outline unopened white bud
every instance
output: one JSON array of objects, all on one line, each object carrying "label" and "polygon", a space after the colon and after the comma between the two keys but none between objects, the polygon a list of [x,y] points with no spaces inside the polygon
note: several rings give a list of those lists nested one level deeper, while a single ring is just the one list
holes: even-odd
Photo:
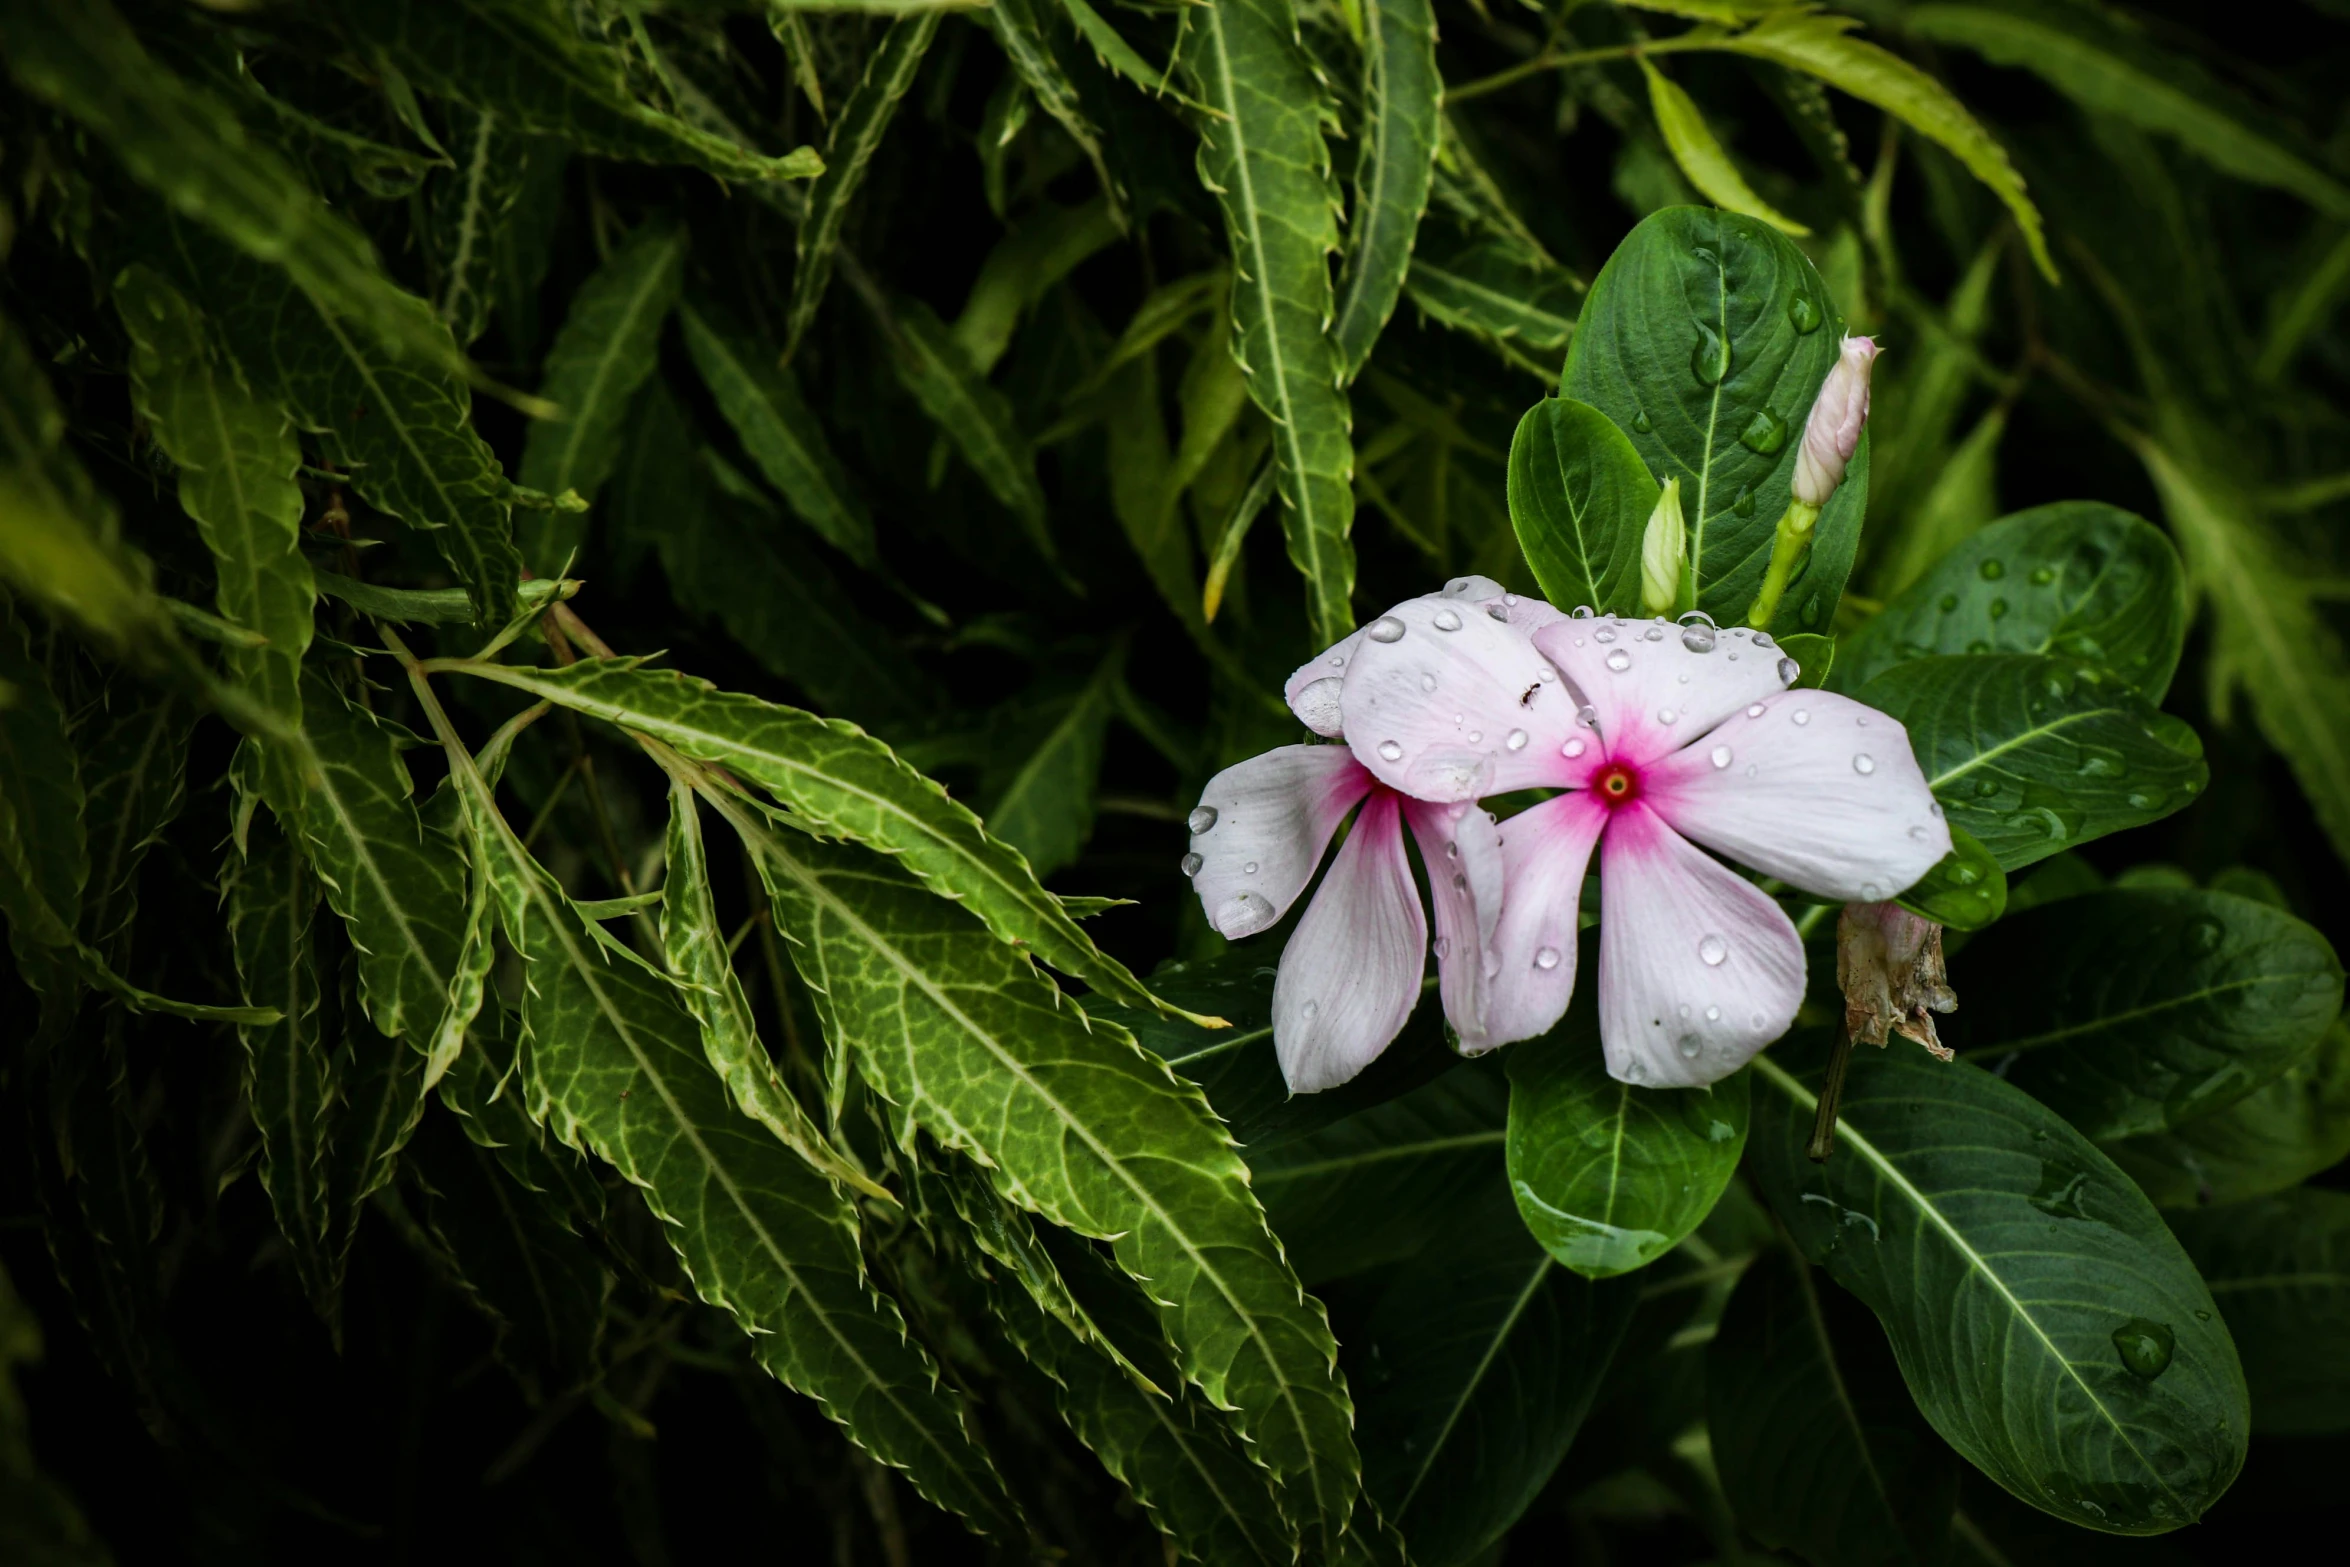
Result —
[{"label": "unopened white bud", "polygon": [[1842,342],[1840,356],[1821,387],[1806,423],[1792,486],[1794,499],[1814,507],[1823,507],[1840,484],[1859,441],[1869,410],[1871,366],[1879,348],[1871,338],[1846,336]]},{"label": "unopened white bud", "polygon": [[1687,562],[1686,530],[1681,502],[1679,478],[1668,479],[1645,529],[1641,553],[1641,595],[1643,611],[1652,614],[1671,613],[1679,596]]}]

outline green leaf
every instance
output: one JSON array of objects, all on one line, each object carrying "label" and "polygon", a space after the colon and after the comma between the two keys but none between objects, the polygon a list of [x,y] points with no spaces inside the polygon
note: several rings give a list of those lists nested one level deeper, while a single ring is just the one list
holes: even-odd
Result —
[{"label": "green leaf", "polygon": [[[548,355],[539,394],[560,411],[531,425],[518,482],[551,495],[570,490],[592,503],[617,460],[625,420],[637,389],[655,367],[662,326],[681,289],[686,249],[684,228],[656,221],[634,230],[581,287]],[[556,574],[576,548],[580,529],[573,513],[543,510],[532,515],[526,561],[541,575]]]},{"label": "green leaf", "polygon": [[1475,1561],[1507,1532],[1542,1490],[1582,1424],[1638,1300],[1638,1291],[1623,1283],[1594,1283],[1563,1268],[1528,1237],[1488,1169],[1485,1188],[1451,1228],[1394,1273],[1350,1353],[1361,1382],[1366,1495],[1405,1536],[1413,1562],[1443,1567]]},{"label": "green leaf", "polygon": [[1499,1187],[1509,1092],[1497,1061],[1453,1071],[1401,1097],[1339,1120],[1328,1128],[1249,1153],[1252,1183],[1302,1280],[1311,1286],[1388,1262],[1407,1261],[1454,1226],[1464,1202]]},{"label": "green leaf", "polygon": [[1545,397],[1522,417],[1511,445],[1508,464],[1508,506],[1519,544],[1546,598],[1559,606],[1587,606],[1600,613],[1640,609],[1640,543],[1662,490],[1628,437],[1600,410],[1568,397]]},{"label": "green leaf", "polygon": [[446,1006],[467,924],[466,867],[454,844],[427,830],[414,804],[412,779],[394,736],[379,721],[314,675],[304,682],[305,729],[313,767],[300,813],[303,843],[330,903],[349,928],[357,957],[360,997],[377,1030],[427,1052]]},{"label": "green leaf", "polygon": [[2171,1217],[2172,1227],[2199,1268],[2242,1351],[2255,1432],[2277,1435],[2316,1435],[2350,1430],[2350,1193],[2305,1188],[2246,1203]]},{"label": "green leaf", "polygon": [[528,0],[444,0],[422,5],[406,0],[355,0],[337,9],[339,20],[361,46],[422,89],[498,116],[512,128],[561,137],[582,151],[622,160],[698,167],[721,178],[766,181],[809,178],[823,166],[810,148],[772,159],[646,106],[629,93],[623,55],[586,39],[558,9]]},{"label": "green leaf", "polygon": [[88,795],[81,811],[89,870],[82,894],[79,938],[117,968],[126,960],[139,903],[138,874],[147,854],[181,811],[185,797],[185,772],[196,711],[170,694],[136,687],[124,680],[109,686],[103,705],[83,712],[73,737]]},{"label": "green leaf", "polygon": [[74,945],[90,870],[83,819],[84,793],[76,755],[45,670],[31,657],[27,629],[5,595],[0,595],[0,906],[17,941],[62,948]]},{"label": "green leaf", "polygon": [[2279,908],[2218,892],[2115,889],[2086,894],[2019,914],[1968,943],[1953,966],[1952,982],[1964,1000],[1944,1039],[2059,1113],[2094,1141],[2166,1131],[2239,1099],[2315,1050],[2341,1009],[2344,977],[2333,949],[2319,932]]},{"label": "green leaf", "polygon": [[1173,1006],[1229,1020],[1224,1028],[1205,1028],[1185,1016],[1165,1016],[1154,1010],[1088,1003],[1089,1015],[1126,1027],[1144,1048],[1196,1084],[1254,1161],[1271,1149],[1416,1090],[1461,1064],[1448,1043],[1434,984],[1424,984],[1421,1002],[1396,1040],[1358,1076],[1339,1088],[1308,1095],[1292,1095],[1282,1075],[1273,1042],[1271,1005],[1276,969],[1255,952],[1237,951],[1213,958],[1163,967],[1151,976],[1152,991]]},{"label": "green leaf", "polygon": [[859,1254],[857,1213],[833,1181],[736,1108],[705,1056],[702,1034],[670,983],[579,913],[501,819],[481,776],[444,728],[477,856],[495,888],[499,918],[525,966],[522,1071],[531,1114],[566,1144],[596,1154],[641,1190],[702,1299],[727,1311],[752,1336],[760,1362],[779,1380],[814,1399],[877,1459],[904,1470],[928,1499],[982,1527],[1005,1527],[999,1477],[969,1427],[962,1399],[938,1386],[936,1366],[907,1333],[895,1305],[872,1289]]},{"label": "green leaf", "polygon": [[1074,861],[1092,832],[1103,747],[1125,661],[1122,646],[1108,655],[1081,686],[1024,714],[1002,746],[991,746],[984,813],[989,835],[1023,855],[1041,878]]},{"label": "green leaf", "polygon": [[[322,568],[313,568],[312,579],[317,593],[347,604],[368,617],[393,624],[466,625],[473,620],[473,610],[464,592],[458,589],[406,589],[383,587]],[[533,579],[516,584],[521,615],[538,613],[550,604],[571,598],[581,585],[570,579]]]},{"label": "green leaf", "polygon": [[1888,113],[1949,152],[1992,191],[2010,211],[2040,271],[2053,282],[2057,275],[2046,248],[2041,217],[2002,147],[1941,83],[1901,58],[1848,34],[1859,23],[1851,17],[1792,8],[1773,11],[1745,33],[1699,44],[1770,61],[1813,76]]},{"label": "green leaf", "polygon": [[1336,309],[1326,258],[1338,248],[1337,195],[1322,131],[1336,119],[1329,95],[1300,45],[1289,0],[1211,0],[1188,19],[1179,55],[1200,99],[1219,116],[1200,119],[1199,175],[1222,208],[1233,262],[1233,350],[1247,376],[1249,393],[1273,424],[1276,472],[1290,559],[1305,580],[1310,628],[1318,645],[1335,642],[1351,631],[1355,565],[1349,535],[1353,514],[1351,415],[1341,384],[1342,358],[1325,329]]},{"label": "green leaf", "polygon": [[1079,265],[1121,237],[1112,205],[1105,196],[1075,207],[1066,207],[1044,200],[990,250],[950,331],[966,362],[982,378],[992,372],[1007,350],[1020,320]]},{"label": "green leaf", "polygon": [[244,1092],[261,1144],[259,1176],[305,1289],[315,1302],[331,1300],[340,1268],[328,1246],[332,1207],[328,1147],[338,1109],[342,1073],[326,1028],[312,924],[320,887],[303,856],[265,812],[251,824],[247,847],[227,865],[227,922],[244,1001],[280,1013],[277,1023],[242,1027]]},{"label": "green leaf", "polygon": [[2008,908],[2008,882],[1998,861],[1984,845],[1961,826],[1950,826],[1953,850],[1896,899],[1902,907],[1949,928],[1964,931],[1979,930],[1999,920]]},{"label": "green leaf", "polygon": [[781,926],[794,935],[793,956],[835,1043],[895,1112],[900,1143],[910,1147],[916,1128],[985,1165],[1003,1196],[1055,1223],[1112,1244],[1121,1268],[1148,1285],[1187,1380],[1231,1417],[1258,1460],[1283,1484],[1284,1512],[1331,1542],[1343,1531],[1358,1481],[1351,1406],[1334,1366],[1336,1347],[1319,1306],[1303,1293],[1248,1186],[1248,1172],[1203,1097],[1106,1020],[1091,1023],[1018,953],[985,935],[967,909],[931,895],[899,868],[863,849],[786,838],[749,821],[739,806],[727,812],[756,847]]},{"label": "green leaf", "polygon": [[2244,1098],[2166,1132],[2107,1144],[2106,1152],[2159,1207],[2176,1208],[2235,1202],[2284,1190],[2350,1157],[2350,1031],[2337,1023],[2317,1052]]},{"label": "green leaf", "polygon": [[[217,569],[216,605],[227,620],[266,639],[265,648],[230,650],[226,662],[261,706],[298,725],[301,711],[300,669],[312,635],[315,599],[311,568],[299,550],[304,501],[295,478],[301,455],[284,408],[253,396],[234,367],[215,346],[201,316],[157,271],[136,265],[116,279],[114,300],[133,342],[132,383],[138,407],[156,441],[177,465],[181,506],[196,523]],[[273,793],[290,803],[292,785],[282,779]]]},{"label": "green leaf", "polygon": [[881,324],[899,381],[935,422],[995,498],[1016,519],[1038,553],[1050,563],[1058,560],[1047,518],[1047,502],[1036,473],[1034,451],[1020,429],[1010,399],[978,373],[928,304],[907,298],[887,306]]},{"label": "green leaf", "polygon": [[[1431,216],[1423,225],[1423,239],[1412,258],[1406,284],[1413,305],[1441,324],[1501,344],[1547,353],[1565,347],[1575,327],[1582,288],[1572,274],[1509,238],[1461,239],[1454,227]],[[1546,383],[1554,379],[1548,370],[1536,367]]]},{"label": "green leaf", "polygon": [[474,664],[467,671],[642,733],[701,762],[715,763],[766,788],[815,830],[865,843],[902,861],[930,889],[964,904],[1004,941],[1025,944],[1039,959],[1119,1000],[1142,1007],[1159,1005],[1122,965],[1103,953],[1037,881],[1021,855],[989,837],[971,812],[854,726],[718,690],[680,675],[638,668],[628,661],[584,660],[559,670]]},{"label": "green leaf", "polygon": [[823,429],[805,403],[792,372],[781,366],[774,352],[699,306],[687,303],[679,312],[686,342],[697,369],[748,454],[802,522],[857,563],[873,570],[879,566],[872,517],[834,454]]},{"label": "green leaf", "polygon": [[1416,235],[1427,203],[1440,141],[1442,82],[1436,59],[1437,28],[1430,0],[1368,0],[1362,26],[1363,90],[1367,120],[1347,238],[1346,263],[1330,333],[1343,372],[1349,380],[1362,368],[1393,311],[1411,263]]},{"label": "green leaf", "polygon": [[0,54],[25,90],[69,113],[109,148],[135,178],[186,217],[204,224],[230,245],[279,272],[281,284],[302,292],[320,312],[350,322],[371,339],[370,349],[414,357],[453,375],[466,371],[464,358],[430,310],[385,276],[364,233],[327,207],[277,151],[249,136],[227,101],[160,66],[108,0],[68,6],[10,5],[0,15]]},{"label": "green leaf", "polygon": [[1061,8],[1050,0],[995,0],[979,15],[1023,84],[1087,156],[1105,193],[1122,210],[1127,198],[1106,163],[1102,133],[1088,116],[1080,93],[1059,53],[1065,45],[1054,26]]},{"label": "green leaf", "polygon": [[1707,1216],[1735,1170],[1748,1133],[1749,1078],[1742,1072],[1708,1089],[1640,1089],[1609,1077],[1597,1035],[1595,1001],[1585,1000],[1551,1034],[1511,1049],[1507,1160],[1509,1178],[1521,1218],[1548,1252],[1576,1273],[1601,1279],[1643,1268],[1674,1247]]},{"label": "green leaf", "polygon": [[[520,132],[496,114],[455,108],[450,144],[457,168],[427,189],[428,221],[441,279],[434,305],[460,345],[469,345],[485,331],[494,309],[505,310],[518,285],[533,293],[542,278],[569,147],[553,138]],[[508,313],[509,337],[520,347],[535,342],[535,333]]]},{"label": "green leaf", "polygon": [[[1593,284],[1570,349],[1562,389],[1612,418],[1659,481],[1679,477],[1699,607],[1725,623],[1743,620],[1763,577],[1779,515],[1787,501],[1802,430],[1819,387],[1834,362],[1842,324],[1816,271],[1786,236],[1759,220],[1697,208],[1668,208],[1643,221],[1617,250]],[[1842,516],[1856,473],[1849,474],[1817,526],[1811,565],[1788,593],[1799,622],[1782,630],[1827,631],[1835,599],[1815,592],[1833,568]]]},{"label": "green leaf", "polygon": [[2102,665],[2156,704],[2162,700],[2181,655],[2187,608],[2178,554],[2166,536],[2139,517],[2100,502],[2061,502],[2012,515],[1969,536],[1899,593],[1879,615],[1845,639],[1833,686],[1854,692],[1884,670],[1910,658],[1939,653],[2050,653]]},{"label": "green leaf", "polygon": [[1896,664],[1854,695],[1903,724],[1929,783],[1954,824],[1973,834],[2009,872],[2091,839],[2158,819],[2190,803],[2208,780],[2199,739],[2183,721],[2156,710],[2125,683],[2100,669],[2053,656],[2003,655],[1933,655]]},{"label": "green leaf", "polygon": [[1648,84],[1651,107],[1667,148],[1690,183],[1717,207],[1763,221],[1791,235],[1808,235],[1812,230],[1773,208],[1752,189],[1706,123],[1696,103],[1685,90],[1658,71],[1644,55],[1639,59]]},{"label": "green leaf", "polygon": [[284,400],[300,427],[318,434],[328,460],[350,470],[350,483],[371,505],[425,531],[467,590],[480,625],[497,626],[512,618],[521,563],[510,536],[507,482],[492,451],[471,424],[469,395],[460,379],[430,366],[398,361],[342,318],[261,265],[228,251],[202,232],[168,219],[149,240],[178,283],[220,326],[257,392]]},{"label": "green leaf", "polygon": [[1712,1460],[1740,1524],[1762,1544],[1838,1567],[1901,1567],[1947,1560],[1960,1471],[1950,1451],[1924,1422],[1904,1386],[1882,1329],[1851,1296],[1817,1278],[1802,1260],[1775,1246],[1765,1251],[1741,1276],[1705,1354],[1706,1413]]},{"label": "green leaf", "polygon": [[[1876,1311],[1918,1407],[1946,1442],[2018,1498],[2080,1526],[2123,1534],[2160,1533],[2195,1521],[2241,1468],[2249,1416],[2237,1354],[2194,1267],[2137,1189],[2074,1129],[2021,1091],[1968,1064],[1943,1065],[1915,1050],[1857,1052],[1843,1090],[1834,1155],[1822,1166],[1805,1157],[1816,1108],[1816,1071],[1800,1078],[1771,1053],[1759,1058],[1753,1167],[1773,1208],[1809,1257]],[[2166,1364],[2149,1352],[2149,1338],[2171,1344]]]},{"label": "green leaf", "polygon": [[932,10],[896,17],[876,42],[858,83],[832,121],[822,170],[811,187],[796,241],[796,264],[787,312],[782,354],[785,361],[795,354],[827,291],[844,221],[873,156],[936,35],[940,13]]},{"label": "green leaf", "polygon": [[2293,134],[2263,123],[2268,118],[2188,56],[2156,46],[2145,30],[2090,8],[2055,9],[1979,0],[1972,5],[1930,4],[1906,8],[1899,26],[1918,37],[1968,48],[1994,63],[2031,70],[2085,108],[2172,138],[2221,172],[2245,181],[2291,192],[2332,217],[2350,216],[2350,188],[2292,149]]}]

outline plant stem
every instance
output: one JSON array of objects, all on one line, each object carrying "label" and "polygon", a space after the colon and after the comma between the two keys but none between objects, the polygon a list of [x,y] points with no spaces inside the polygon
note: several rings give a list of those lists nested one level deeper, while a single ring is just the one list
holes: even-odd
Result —
[{"label": "plant stem", "polygon": [[1814,1129],[1806,1151],[1810,1161],[1824,1164],[1832,1154],[1842,1089],[1852,1056],[1853,1042],[1849,1027],[1840,1015],[1833,1044],[1817,1100]]}]

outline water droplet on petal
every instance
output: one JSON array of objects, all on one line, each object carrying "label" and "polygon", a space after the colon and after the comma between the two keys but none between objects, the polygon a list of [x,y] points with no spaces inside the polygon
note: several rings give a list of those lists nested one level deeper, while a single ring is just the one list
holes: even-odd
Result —
[{"label": "water droplet on petal", "polygon": [[1619,673],[1629,669],[1631,662],[1629,654],[1620,648],[1608,654],[1605,661],[1608,668]]},{"label": "water droplet on petal", "polygon": [[1713,627],[1700,624],[1691,624],[1683,628],[1681,635],[1682,644],[1689,652],[1702,654],[1711,652],[1716,647],[1717,633]]},{"label": "water droplet on petal", "polygon": [[1726,745],[1718,745],[1709,753],[1712,766],[1718,770],[1729,768],[1733,760],[1733,750]]},{"label": "water droplet on petal", "polygon": [[1379,755],[1385,760],[1391,763],[1401,762],[1404,752],[1403,747],[1395,740],[1386,740],[1379,745]]},{"label": "water droplet on petal", "polygon": [[1717,967],[1724,963],[1728,955],[1728,945],[1720,935],[1709,934],[1702,938],[1698,948],[1699,955],[1704,963],[1710,967]]},{"label": "water droplet on petal", "polygon": [[1310,999],[1302,1004],[1300,1011],[1301,1020],[1311,1022],[1318,1012],[1318,1002]]},{"label": "water droplet on petal", "polygon": [[1562,745],[1561,754],[1570,759],[1582,756],[1587,748],[1586,744],[1581,738],[1570,738]]},{"label": "water droplet on petal", "polygon": [[1646,641],[1662,641],[1664,634],[1662,629],[1652,627],[1643,634]]},{"label": "water droplet on petal", "polygon": [[1433,674],[1424,673],[1421,679],[1421,687],[1424,693],[1433,694],[1437,688],[1437,682]]},{"label": "water droplet on petal", "polygon": [[1791,715],[1791,721],[1798,726],[1807,726],[1810,720],[1810,715],[1808,709],[1795,709]]},{"label": "water droplet on petal", "polygon": [[1613,643],[1616,639],[1616,633],[1613,627],[1599,629],[1594,632],[1593,640],[1603,645]]},{"label": "water droplet on petal", "polygon": [[1219,814],[1215,808],[1203,805],[1194,809],[1187,818],[1187,826],[1190,833],[1195,836],[1206,833],[1215,827],[1219,819]]},{"label": "water droplet on petal", "polygon": [[1473,745],[1482,743],[1482,730],[1472,730],[1467,733],[1466,738],[1468,742]]},{"label": "water droplet on petal", "polygon": [[1921,824],[1911,826],[1907,831],[1907,835],[1911,840],[1923,842],[1929,837],[1929,830]]},{"label": "water droplet on petal", "polygon": [[1782,683],[1791,685],[1799,678],[1801,671],[1799,666],[1794,660],[1783,658],[1778,662],[1776,673]]},{"label": "water droplet on petal", "polygon": [[1562,960],[1561,952],[1555,948],[1546,946],[1539,949],[1535,955],[1534,962],[1537,969],[1547,971],[1557,968]]},{"label": "water droplet on petal", "polygon": [[1662,708],[1658,710],[1657,717],[1660,723],[1668,726],[1676,722],[1678,714],[1673,708]]},{"label": "water droplet on petal", "polygon": [[1486,605],[1486,612],[1490,618],[1500,622],[1507,623],[1510,618],[1509,609],[1505,604],[1497,602]]},{"label": "water droplet on petal", "polygon": [[1578,709],[1578,720],[1586,727],[1597,729],[1597,715],[1595,707],[1586,705]]},{"label": "water droplet on petal", "polygon": [[1367,630],[1368,637],[1375,642],[1390,644],[1400,640],[1406,633],[1405,623],[1393,615],[1385,615],[1374,621]]},{"label": "water droplet on petal", "polygon": [[1571,618],[1580,619],[1589,619],[1593,617],[1594,611],[1590,605],[1578,605],[1573,609]]},{"label": "water droplet on petal", "polygon": [[1750,719],[1762,717],[1766,710],[1763,704],[1756,703],[1750,705],[1746,710],[1746,714]]},{"label": "water droplet on petal", "polygon": [[1930,805],[1930,814],[1937,819],[1943,819],[1945,815],[1944,809],[1939,802],[1935,802]]},{"label": "water droplet on petal", "polygon": [[1718,1022],[1722,1015],[1721,1008],[1717,1005],[1707,1007],[1704,1015],[1708,1022]]},{"label": "water droplet on petal", "polygon": [[1432,622],[1436,629],[1448,632],[1458,631],[1463,623],[1458,614],[1448,608],[1437,612],[1433,618]]},{"label": "water droplet on petal", "polygon": [[1457,841],[1446,843],[1446,856],[1448,860],[1458,861],[1460,854],[1459,847]]},{"label": "water droplet on petal", "polygon": [[1769,633],[1757,631],[1753,639],[1756,646],[1766,648],[1776,646]]},{"label": "water droplet on petal", "polygon": [[1875,771],[1876,765],[1873,758],[1867,753],[1856,753],[1853,758],[1852,765],[1855,772],[1864,776],[1871,774]]},{"label": "water droplet on petal", "polygon": [[1439,936],[1433,943],[1434,954],[1440,962],[1450,957],[1451,945],[1449,938]]},{"label": "water droplet on petal", "polygon": [[1181,873],[1188,878],[1197,875],[1204,863],[1203,855],[1193,852],[1185,855],[1181,862]]},{"label": "water droplet on petal", "polygon": [[1228,939],[1238,939],[1264,929],[1275,920],[1275,912],[1269,900],[1258,894],[1244,891],[1231,896],[1215,911],[1212,921],[1219,933]]},{"label": "water droplet on petal", "polygon": [[1676,1047],[1679,1054],[1685,1059],[1695,1060],[1701,1052],[1702,1043],[1696,1034],[1684,1034],[1677,1042]]},{"label": "water droplet on petal", "polygon": [[1863,881],[1861,889],[1864,901],[1874,902],[1882,899],[1883,891],[1880,885],[1873,881]]},{"label": "water droplet on petal", "polygon": [[1485,977],[1489,980],[1499,975],[1502,966],[1499,953],[1489,950],[1483,954],[1482,969]]},{"label": "water droplet on petal", "polygon": [[1248,861],[1243,866],[1243,874],[1252,876],[1258,873],[1259,863],[1255,861]]},{"label": "water droplet on petal", "polygon": [[1529,735],[1524,729],[1514,729],[1509,732],[1505,743],[1508,750],[1514,752],[1523,750],[1529,742]]},{"label": "water droplet on petal", "polygon": [[1546,664],[1539,669],[1538,678],[1541,682],[1547,683],[1557,680],[1557,671],[1553,666]]}]

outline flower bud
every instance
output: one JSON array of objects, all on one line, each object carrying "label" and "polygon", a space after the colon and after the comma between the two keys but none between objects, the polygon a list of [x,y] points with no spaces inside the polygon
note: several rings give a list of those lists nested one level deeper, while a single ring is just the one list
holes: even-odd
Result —
[{"label": "flower bud", "polygon": [[1868,414],[1871,367],[1879,348],[1871,338],[1847,336],[1842,341],[1840,357],[1821,387],[1806,423],[1792,486],[1794,498],[1813,507],[1823,507],[1839,485],[1858,444]]},{"label": "flower bud", "polygon": [[1838,920],[1837,980],[1845,998],[1846,1024],[1851,1040],[1884,1047],[1890,1032],[1899,1032],[1947,1062],[1954,1054],[1940,1043],[1932,1015],[1955,1011],[1958,999],[1946,982],[1941,926],[1889,902],[1847,904]]},{"label": "flower bud", "polygon": [[1687,545],[1679,478],[1668,479],[1646,527],[1641,550],[1641,598],[1644,611],[1653,614],[1671,613],[1680,594],[1687,563]]}]

